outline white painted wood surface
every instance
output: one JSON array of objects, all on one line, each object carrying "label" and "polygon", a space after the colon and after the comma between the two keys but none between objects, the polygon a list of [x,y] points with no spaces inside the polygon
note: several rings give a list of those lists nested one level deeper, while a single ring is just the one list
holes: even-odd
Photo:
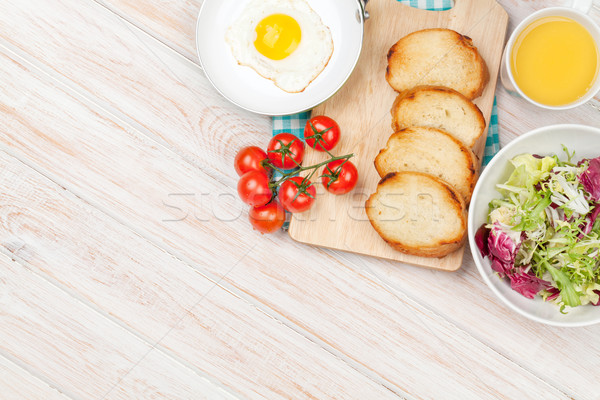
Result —
[{"label": "white painted wood surface", "polygon": [[[320,397],[327,397],[335,387],[333,380],[357,393],[365,390],[386,398],[390,393],[358,373],[334,357],[262,313],[257,313],[253,306],[217,286],[193,269],[129,231],[51,182],[46,178],[0,152],[1,176],[7,190],[2,202],[9,205],[2,212],[4,226],[11,228],[9,235],[1,238],[16,259],[96,310],[101,314],[138,335],[145,341],[204,375],[212,375],[232,390],[250,377],[241,391],[252,390],[268,398],[277,398],[277,393],[269,385],[296,398],[302,397],[290,380],[297,383],[305,379],[313,394]],[[60,257],[61,262],[48,269],[49,254]],[[92,239],[86,232],[92,225],[98,232]],[[273,375],[257,375],[260,370],[271,370]],[[51,211],[51,219],[47,215],[36,210]],[[81,269],[82,261],[92,268]],[[285,375],[279,375],[283,368],[289,368]],[[76,243],[76,246],[63,246],[64,243]]]},{"label": "white painted wood surface", "polygon": [[[281,233],[268,237],[255,234],[248,225],[244,209],[235,198],[235,173],[230,163],[240,145],[267,143],[270,119],[243,112],[221,99],[206,81],[193,53],[194,24],[201,0],[128,1],[124,0],[24,0],[0,3],[0,283],[0,399],[196,399],[200,398],[481,399],[599,399],[600,387],[598,327],[570,330],[544,327],[517,316],[498,303],[480,279],[468,254],[459,273],[451,274],[420,269],[386,261],[298,245]],[[540,112],[509,96],[501,88],[497,90],[502,143],[534,127],[563,121],[600,126],[599,99],[570,112]],[[528,13],[543,6],[568,4],[570,0],[527,1],[501,0],[511,17],[510,29]],[[593,17],[600,22],[600,9],[593,10]]]}]

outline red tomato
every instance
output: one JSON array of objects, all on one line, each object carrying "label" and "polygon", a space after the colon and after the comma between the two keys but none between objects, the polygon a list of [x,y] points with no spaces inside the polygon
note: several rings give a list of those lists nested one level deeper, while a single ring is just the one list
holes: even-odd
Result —
[{"label": "red tomato", "polygon": [[288,169],[294,168],[300,165],[302,162],[304,154],[304,143],[295,136],[289,133],[282,133],[273,137],[269,143],[268,146],[267,152],[269,160],[273,165],[279,168]]},{"label": "red tomato", "polygon": [[256,171],[267,172],[267,169],[263,166],[263,161],[267,159],[267,153],[260,148],[256,146],[248,146],[241,149],[237,154],[234,161],[234,166],[237,173],[240,176],[250,171]]},{"label": "red tomato", "polygon": [[313,184],[308,180],[304,180],[304,178],[296,176],[284,181],[279,190],[279,196],[282,206],[288,211],[294,213],[304,212],[310,208],[314,202],[316,194],[316,190]]},{"label": "red tomato", "polygon": [[266,204],[272,199],[272,192],[269,186],[269,178],[266,173],[258,171],[249,171],[240,177],[237,188],[239,196],[243,202],[252,206],[261,206]]},{"label": "red tomato", "polygon": [[322,182],[325,187],[330,193],[338,195],[347,193],[353,189],[356,185],[358,180],[358,171],[354,164],[349,161],[341,159],[342,160],[336,160],[328,163],[324,169],[322,177]]},{"label": "red tomato", "polygon": [[307,145],[319,151],[332,150],[338,142],[340,138],[340,129],[338,124],[331,118],[324,116],[315,116],[307,121],[304,131],[304,137]]},{"label": "red tomato", "polygon": [[278,231],[286,220],[284,208],[275,200],[265,205],[257,207],[251,207],[249,213],[249,218],[250,222],[254,228],[256,230],[263,233],[272,233]]}]

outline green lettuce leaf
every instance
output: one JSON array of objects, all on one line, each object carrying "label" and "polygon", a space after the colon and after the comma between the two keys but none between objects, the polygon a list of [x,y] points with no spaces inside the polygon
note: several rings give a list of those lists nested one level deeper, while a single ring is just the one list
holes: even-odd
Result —
[{"label": "green lettuce leaf", "polygon": [[547,269],[556,283],[560,291],[562,299],[565,305],[572,307],[575,307],[581,305],[580,295],[575,288],[573,284],[569,278],[564,272],[546,264]]},{"label": "green lettuce leaf", "polygon": [[557,165],[555,158],[551,157],[537,158],[529,154],[523,154],[513,158],[510,162],[514,165],[515,169],[506,183],[507,186],[526,187],[531,187],[549,176],[549,172]]}]

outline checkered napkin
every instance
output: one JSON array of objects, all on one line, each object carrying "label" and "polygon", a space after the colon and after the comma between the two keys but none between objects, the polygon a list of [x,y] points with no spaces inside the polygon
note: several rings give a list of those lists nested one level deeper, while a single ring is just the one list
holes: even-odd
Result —
[{"label": "checkered napkin", "polygon": [[[303,133],[304,128],[307,121],[310,117],[310,111],[292,115],[273,117],[273,135],[285,132],[288,132],[304,140]],[[487,136],[483,164],[485,166],[500,149],[498,130],[498,119],[496,102],[494,99],[494,103]],[[396,0],[401,3],[409,5],[413,7],[435,11],[444,11],[452,8],[454,0]],[[287,230],[287,221],[283,228]]]}]

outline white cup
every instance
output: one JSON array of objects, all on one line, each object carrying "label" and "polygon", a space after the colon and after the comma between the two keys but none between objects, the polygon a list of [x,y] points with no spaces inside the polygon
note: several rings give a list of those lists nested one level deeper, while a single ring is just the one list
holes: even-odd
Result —
[{"label": "white cup", "polygon": [[512,51],[516,40],[522,31],[535,21],[542,18],[552,16],[557,16],[570,18],[579,23],[587,29],[593,37],[597,47],[600,52],[600,29],[587,14],[592,6],[592,0],[574,0],[572,7],[551,7],[540,10],[530,15],[521,22],[512,33],[505,48],[501,64],[500,78],[503,86],[512,95],[523,98],[535,105],[546,109],[559,110],[571,109],[585,103],[594,97],[600,90],[600,77],[597,76],[592,88],[583,96],[574,102],[558,106],[552,106],[543,104],[535,101],[528,97],[518,86],[515,81],[510,63]]}]

